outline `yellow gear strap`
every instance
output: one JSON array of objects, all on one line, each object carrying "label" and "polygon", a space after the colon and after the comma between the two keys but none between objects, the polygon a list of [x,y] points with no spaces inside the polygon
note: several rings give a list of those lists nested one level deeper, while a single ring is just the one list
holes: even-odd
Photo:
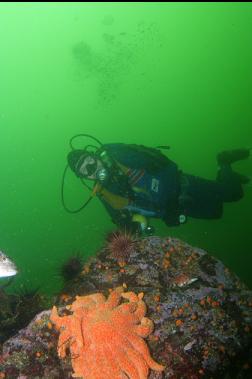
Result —
[{"label": "yellow gear strap", "polygon": [[114,209],[121,209],[125,207],[129,204],[129,199],[123,197],[112,193],[104,188],[102,186],[100,183],[97,183],[94,188],[93,191],[93,196],[94,196],[98,193],[102,196],[105,201]]}]

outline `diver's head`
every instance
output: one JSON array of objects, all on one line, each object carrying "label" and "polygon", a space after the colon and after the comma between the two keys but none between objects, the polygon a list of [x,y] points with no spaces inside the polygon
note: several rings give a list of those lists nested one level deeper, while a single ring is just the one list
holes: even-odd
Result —
[{"label": "diver's head", "polygon": [[96,180],[97,178],[97,172],[101,170],[103,167],[102,162],[97,158],[93,152],[88,152],[84,150],[72,150],[68,155],[67,160],[68,158],[68,163],[73,172],[79,177],[88,179],[92,180]]}]

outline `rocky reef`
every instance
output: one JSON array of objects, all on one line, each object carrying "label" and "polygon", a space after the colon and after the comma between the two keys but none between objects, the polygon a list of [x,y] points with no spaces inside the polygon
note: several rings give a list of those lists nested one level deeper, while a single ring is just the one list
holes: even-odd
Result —
[{"label": "rocky reef", "polygon": [[[248,379],[252,377],[252,292],[221,262],[203,250],[189,245],[181,240],[172,238],[149,237],[142,239],[130,240],[128,249],[124,239],[125,260],[122,253],[118,261],[116,252],[112,251],[111,237],[109,242],[90,260],[84,264],[82,272],[67,284],[54,302],[62,316],[69,314],[69,305],[73,303],[76,297],[100,293],[107,298],[112,289],[123,287],[127,292],[142,293],[147,307],[146,315],[154,324],[154,331],[146,337],[146,342],[153,358],[166,368],[161,372],[150,371],[148,379],[218,379]],[[0,378],[19,379],[64,379],[71,378],[73,373],[70,352],[66,352],[65,359],[59,359],[57,352],[58,333],[50,319],[51,309],[37,315],[31,323],[11,338],[3,343],[0,359]]]}]

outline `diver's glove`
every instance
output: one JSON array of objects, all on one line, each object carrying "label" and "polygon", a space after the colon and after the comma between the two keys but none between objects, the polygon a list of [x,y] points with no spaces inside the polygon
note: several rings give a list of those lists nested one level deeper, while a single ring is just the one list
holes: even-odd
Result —
[{"label": "diver's glove", "polygon": [[145,216],[138,214],[134,214],[136,215],[133,215],[131,224],[134,230],[134,234],[135,233],[140,236],[149,236],[153,235],[154,231],[154,227],[149,225],[147,220]]},{"label": "diver's glove", "polygon": [[155,232],[155,228],[153,226],[149,225],[145,228],[144,233],[144,235],[147,236],[152,236]]}]

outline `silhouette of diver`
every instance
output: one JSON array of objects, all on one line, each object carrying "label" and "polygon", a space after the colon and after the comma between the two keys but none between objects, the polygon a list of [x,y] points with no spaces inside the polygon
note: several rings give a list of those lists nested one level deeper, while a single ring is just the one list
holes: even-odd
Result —
[{"label": "silhouette of diver", "polygon": [[152,217],[161,219],[169,226],[177,226],[186,221],[188,217],[208,219],[216,219],[222,217],[223,211],[223,203],[238,201],[243,197],[243,185],[249,183],[249,178],[233,171],[232,166],[234,162],[248,158],[251,149],[239,149],[221,152],[217,156],[218,170],[216,180],[210,180],[185,173],[178,169],[177,165],[167,157],[158,149],[140,145],[117,143],[103,145],[95,152],[89,152],[85,149],[71,151],[68,155],[68,164],[77,177],[94,181],[93,193],[100,199],[116,225],[131,231],[148,234],[154,232],[148,221]]}]

